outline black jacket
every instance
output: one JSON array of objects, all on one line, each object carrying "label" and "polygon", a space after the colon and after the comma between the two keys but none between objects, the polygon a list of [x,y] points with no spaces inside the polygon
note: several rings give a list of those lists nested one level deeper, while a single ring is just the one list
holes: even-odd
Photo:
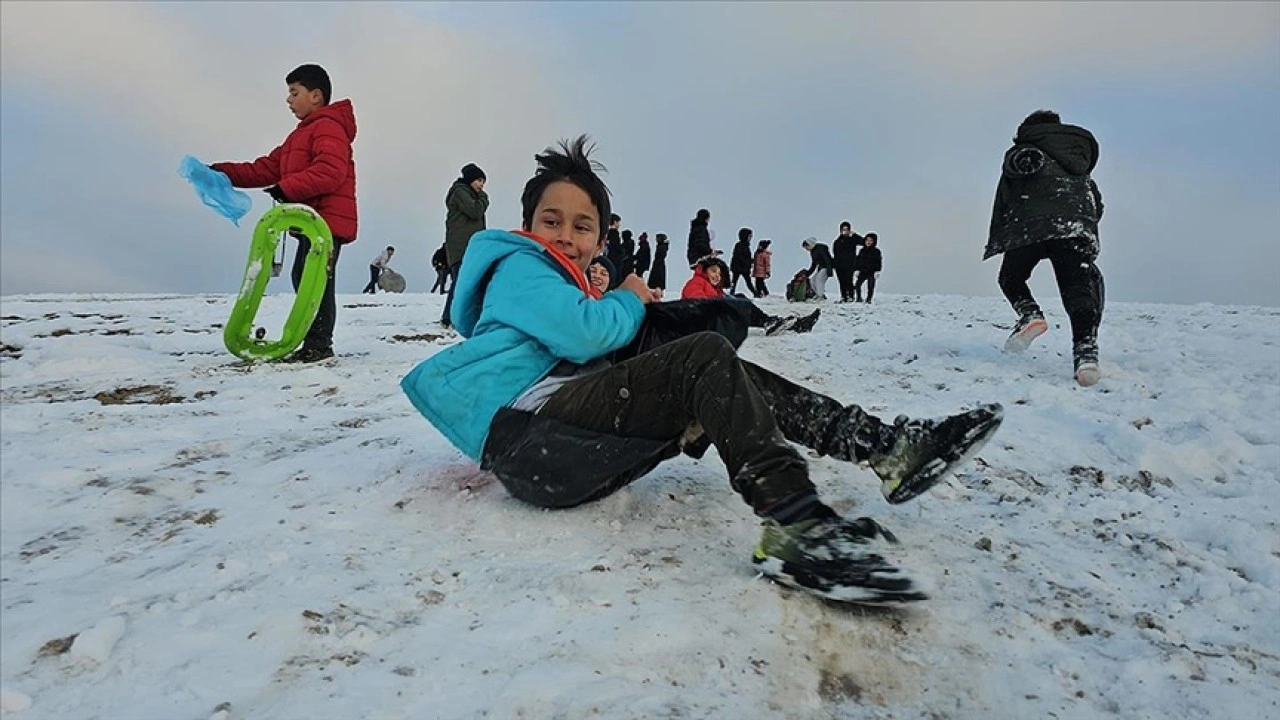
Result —
[{"label": "black jacket", "polygon": [[753,257],[750,245],[750,237],[746,239],[741,239],[736,243],[734,247],[730,265],[730,271],[750,277],[752,272],[753,261]]},{"label": "black jacket", "polygon": [[649,274],[648,287],[666,289],[666,269],[665,262],[669,246],[669,242],[658,242],[654,252],[652,268]]},{"label": "black jacket", "polygon": [[707,223],[693,219],[688,239],[687,256],[688,263],[691,267],[699,260],[712,254],[711,241]]},{"label": "black jacket", "polygon": [[859,253],[856,260],[855,271],[866,273],[872,273],[881,271],[882,267],[882,257],[880,249],[874,245],[871,247],[864,247]]},{"label": "black jacket", "polygon": [[1101,195],[1090,174],[1098,162],[1098,142],[1088,130],[1074,125],[1053,124],[1021,125],[1011,147],[1005,154],[993,208],[988,240],[983,259],[1014,249],[1054,239],[1070,239],[1092,258],[1098,254],[1098,223],[1104,213]]},{"label": "black jacket", "polygon": [[848,236],[839,236],[832,242],[833,264],[835,269],[851,270],[856,268],[856,259],[858,252],[864,241],[863,237],[855,233]]},{"label": "black jacket", "polygon": [[811,260],[811,265],[807,272],[811,276],[817,269],[821,268],[830,271],[833,267],[833,259],[827,245],[822,243],[815,243],[810,250]]},{"label": "black jacket", "polygon": [[638,244],[635,256],[635,273],[643,274],[650,269],[651,261],[651,249],[647,239],[641,239]]}]

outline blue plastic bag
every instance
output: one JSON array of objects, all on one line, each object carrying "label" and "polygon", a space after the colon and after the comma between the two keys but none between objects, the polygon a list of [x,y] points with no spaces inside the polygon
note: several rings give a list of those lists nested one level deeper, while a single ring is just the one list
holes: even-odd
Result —
[{"label": "blue plastic bag", "polygon": [[238,227],[240,219],[250,211],[253,201],[247,193],[237,190],[233,187],[229,178],[224,173],[216,171],[189,154],[183,158],[179,170],[179,175],[191,183],[202,203],[230,220]]}]

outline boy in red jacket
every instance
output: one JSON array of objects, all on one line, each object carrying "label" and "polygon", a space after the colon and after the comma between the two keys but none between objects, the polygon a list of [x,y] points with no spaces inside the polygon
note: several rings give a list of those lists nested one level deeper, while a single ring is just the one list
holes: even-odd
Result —
[{"label": "boy in red jacket", "polygon": [[[306,204],[320,214],[329,226],[335,242],[328,269],[328,279],[318,313],[300,349],[285,362],[315,362],[333,357],[332,341],[336,315],[334,279],[340,247],[356,240],[357,228],[356,183],[352,144],[356,135],[356,123],[351,102],[345,99],[330,105],[331,83],[327,72],[320,65],[306,64],[295,69],[284,78],[288,87],[286,103],[299,122],[283,143],[268,154],[250,163],[215,163],[210,167],[226,174],[236,188],[263,188],[277,202]],[[298,246],[292,269],[292,280],[296,292],[300,282],[311,240],[295,234]]]}]

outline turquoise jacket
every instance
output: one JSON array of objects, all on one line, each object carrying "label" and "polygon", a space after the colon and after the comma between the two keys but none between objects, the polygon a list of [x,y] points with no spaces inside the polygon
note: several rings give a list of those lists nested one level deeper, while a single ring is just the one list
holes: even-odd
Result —
[{"label": "turquoise jacket", "polygon": [[466,339],[421,362],[401,380],[401,387],[413,404],[441,433],[470,458],[479,461],[493,416],[549,373],[561,359],[582,364],[627,345],[637,333],[645,315],[644,304],[630,291],[614,290],[595,300],[576,283],[586,281],[565,266],[568,260],[529,237],[502,230],[485,230],[472,236],[455,288],[451,316],[455,329]]}]

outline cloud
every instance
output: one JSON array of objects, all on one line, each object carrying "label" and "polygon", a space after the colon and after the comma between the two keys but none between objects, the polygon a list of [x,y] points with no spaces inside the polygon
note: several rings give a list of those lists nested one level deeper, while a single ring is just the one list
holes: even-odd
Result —
[{"label": "cloud", "polygon": [[[443,195],[462,165],[474,160],[487,170],[491,186],[504,193],[521,186],[528,175],[532,154],[559,136],[559,91],[527,57],[537,49],[506,33],[463,33],[392,5],[329,6],[225,4],[216,13],[200,6],[98,3],[5,3],[0,62],[5,98],[34,98],[14,106],[38,108],[23,127],[33,140],[61,137],[59,157],[6,162],[6,172],[40,183],[45,160],[64,167],[55,192],[83,207],[100,204],[133,205],[133,222],[191,226],[187,241],[225,236],[227,226],[197,205],[189,188],[175,175],[180,156],[191,152],[206,161],[252,159],[280,143],[295,123],[284,104],[284,74],[301,62],[321,61],[333,76],[336,97],[352,97],[360,129],[355,147],[361,210],[361,248],[412,239],[415,245],[398,260],[427,268],[429,255],[443,236]],[[99,218],[119,224],[101,231],[132,238],[127,249],[181,269],[171,237],[131,232],[127,216]],[[93,163],[64,155],[89,142],[130,146],[132,153]],[[15,214],[6,213],[6,250],[25,243],[47,242],[17,228]],[[37,192],[27,183],[5,183],[6,204],[29,205],[22,199]],[[519,220],[519,207],[508,204],[491,212],[491,223],[508,226]],[[21,156],[14,110],[6,119],[5,148]],[[221,241],[223,265],[239,266],[243,246]],[[80,129],[61,129],[50,113],[73,115]],[[9,276],[14,288],[45,287],[38,280]],[[68,219],[55,238],[75,238],[74,221]],[[128,186],[144,186],[150,198],[126,197]],[[340,272],[363,274],[362,263],[348,260]],[[85,154],[110,155],[111,147],[89,149]],[[197,290],[217,290],[202,281]],[[150,278],[173,278],[168,272]]]}]

